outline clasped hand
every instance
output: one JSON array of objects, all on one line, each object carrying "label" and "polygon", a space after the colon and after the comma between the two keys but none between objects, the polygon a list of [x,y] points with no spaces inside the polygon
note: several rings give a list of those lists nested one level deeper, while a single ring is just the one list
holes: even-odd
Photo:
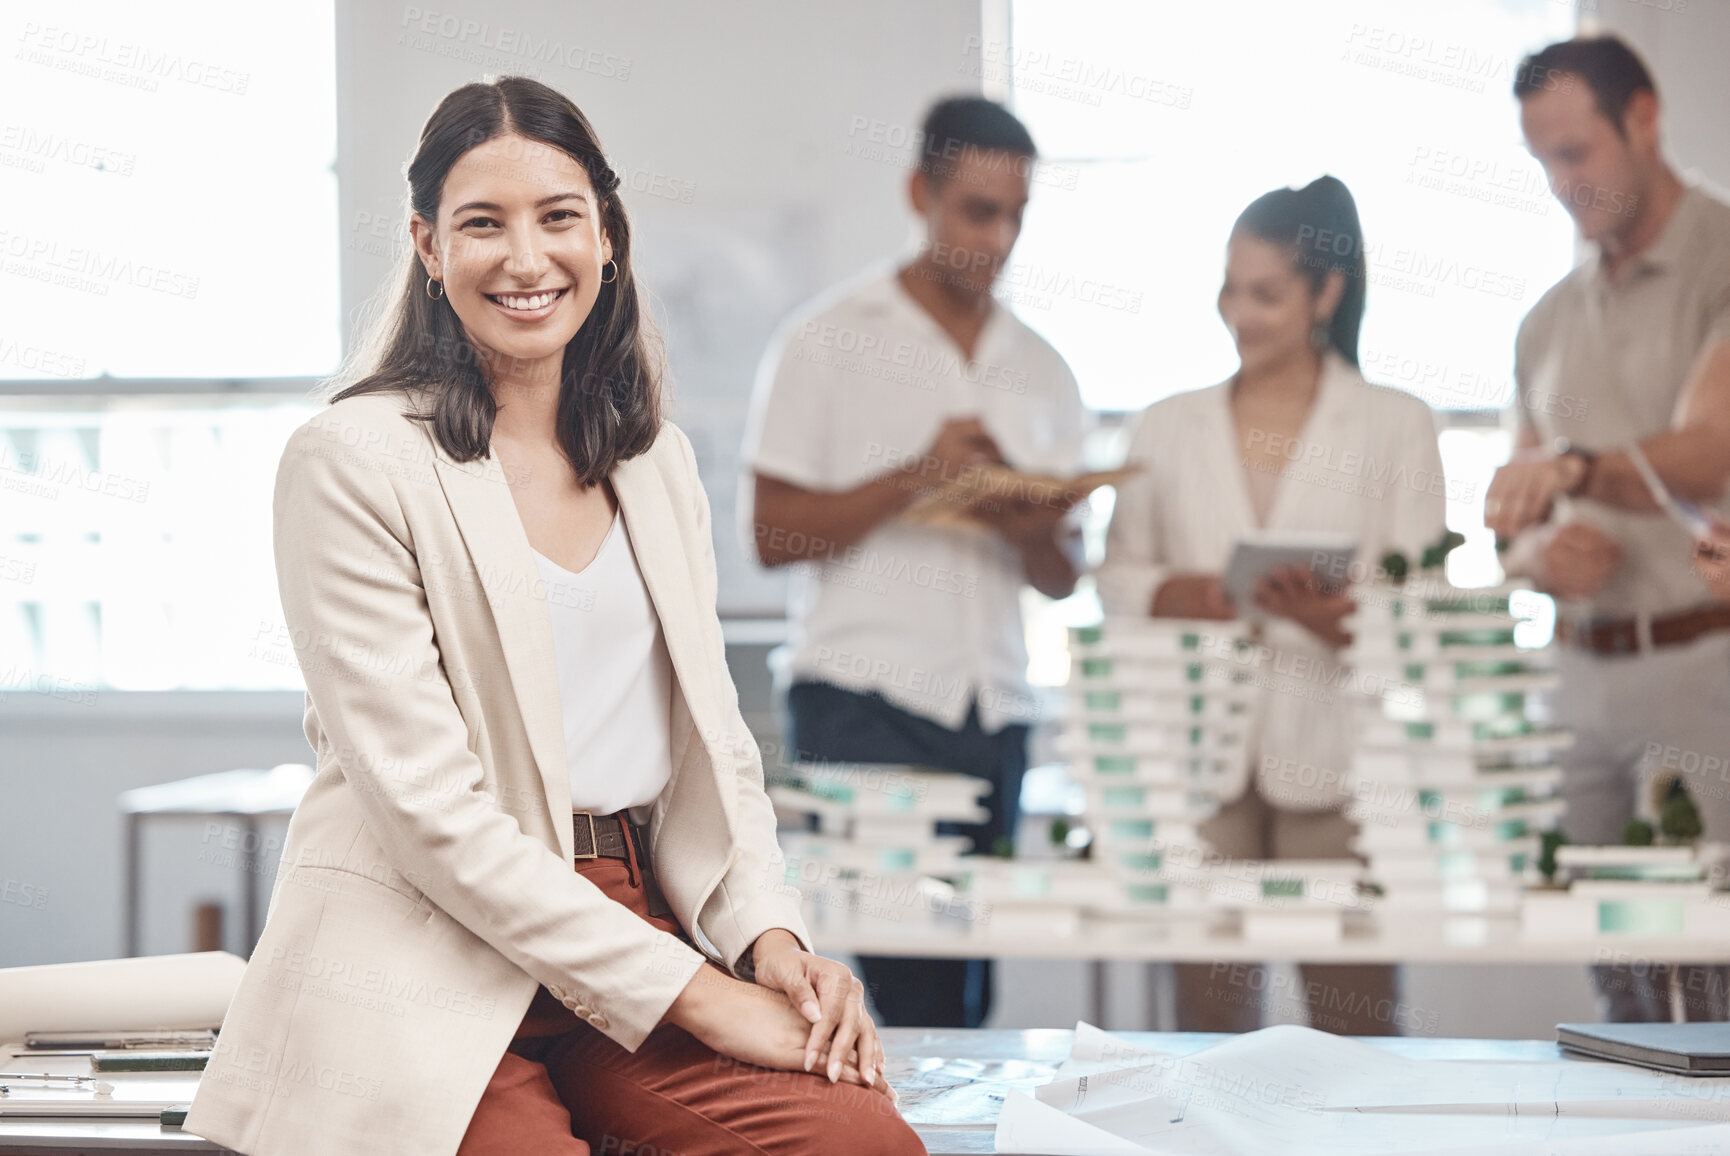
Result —
[{"label": "clasped hand", "polygon": [[752,947],[755,983],[738,980],[717,965],[705,962],[675,1002],[670,1018],[717,1052],[754,1065],[788,1071],[822,1071],[832,1083],[845,1082],[873,1088],[897,1101],[883,1074],[884,1053],[874,1025],[865,1011],[863,985],[844,965],[803,950],[791,932],[777,928],[764,933]]}]

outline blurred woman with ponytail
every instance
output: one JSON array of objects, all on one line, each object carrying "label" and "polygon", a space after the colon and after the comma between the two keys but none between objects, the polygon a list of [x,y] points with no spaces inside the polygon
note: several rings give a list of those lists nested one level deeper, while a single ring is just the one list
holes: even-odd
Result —
[{"label": "blurred woman with ponytail", "polygon": [[[1266,577],[1255,592],[1263,649],[1252,675],[1258,688],[1248,739],[1219,811],[1201,827],[1212,851],[1230,859],[1350,859],[1356,826],[1346,818],[1357,693],[1338,651],[1351,641],[1342,623],[1354,605],[1344,587],[1367,577],[1390,550],[1415,561],[1444,531],[1444,488],[1434,423],[1426,405],[1406,394],[1366,384],[1358,369],[1357,349],[1366,296],[1365,246],[1354,200],[1343,182],[1326,175],[1300,189],[1279,188],[1252,201],[1230,231],[1218,308],[1240,358],[1239,370],[1223,383],[1166,398],[1140,416],[1127,458],[1143,471],[1120,487],[1097,585],[1107,615],[1229,620],[1252,608],[1232,605],[1220,579],[1236,539],[1257,532],[1336,535],[1357,543],[1356,562],[1348,574],[1317,576],[1298,566]],[[1395,1034],[1407,1026],[1391,966],[1305,966],[1302,994],[1316,1028],[1351,1034]],[[1242,1031],[1258,1028],[1266,980],[1251,969],[1178,965],[1178,1026],[1181,1030]]]}]

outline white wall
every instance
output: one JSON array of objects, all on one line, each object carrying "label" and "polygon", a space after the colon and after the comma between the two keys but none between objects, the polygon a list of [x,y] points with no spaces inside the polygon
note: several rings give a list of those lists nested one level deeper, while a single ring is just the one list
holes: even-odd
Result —
[{"label": "white wall", "polygon": [[[648,4],[509,0],[464,8],[338,1],[340,208],[346,230],[343,299],[349,313],[386,278],[388,242],[372,235],[380,220],[394,237],[405,188],[401,172],[425,119],[445,92],[490,73],[530,74],[569,95],[589,117],[631,192],[626,199],[638,245],[640,278],[655,296],[675,380],[675,418],[692,437],[713,503],[723,613],[781,616],[784,580],[749,565],[733,531],[735,474],[745,406],[757,364],[775,324],[814,292],[896,252],[910,237],[902,167],[849,154],[859,119],[915,127],[933,97],[979,86],[962,69],[966,39],[981,34],[978,0],[882,0],[863,5],[771,0],[724,4],[669,0]],[[514,53],[475,47],[510,42],[506,30],[582,48],[585,69],[545,63],[545,49]],[[488,26],[465,34],[459,22],[471,18]]]},{"label": "white wall", "polygon": [[[0,695],[0,806],[6,809],[0,846],[0,884],[16,884],[0,907],[0,967],[114,957],[122,953],[124,828],[116,800],[121,791],[211,772],[312,760],[301,726],[303,695],[298,692],[98,692],[88,696]],[[191,950],[191,905],[210,900],[227,904],[227,947],[240,952],[241,876],[198,821],[160,819],[145,841],[142,949],[147,955]]]},{"label": "white wall", "polygon": [[1730,133],[1726,127],[1726,112],[1730,110],[1730,70],[1725,65],[1730,49],[1730,4],[1723,0],[1655,0],[1649,5],[1620,0],[1596,0],[1582,12],[1582,32],[1617,32],[1641,54],[1655,78],[1662,103],[1667,153],[1680,172],[1696,174],[1730,191]]}]

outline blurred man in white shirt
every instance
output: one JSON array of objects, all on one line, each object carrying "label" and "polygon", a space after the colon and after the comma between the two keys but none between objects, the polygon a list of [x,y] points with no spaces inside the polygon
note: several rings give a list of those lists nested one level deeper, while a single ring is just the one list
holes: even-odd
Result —
[{"label": "blurred man in white shirt", "polygon": [[[1065,475],[1079,471],[1087,417],[1073,376],[1060,355],[991,296],[1021,229],[1036,153],[1029,133],[1007,109],[978,97],[956,97],[938,102],[926,116],[908,198],[925,226],[922,247],[911,259],[871,272],[827,294],[785,324],[765,357],[753,401],[744,455],[752,476],[740,509],[762,564],[796,566],[790,600],[789,747],[803,761],[912,764],[970,773],[993,783],[987,823],[946,828],[971,835],[976,853],[1011,853],[1030,726],[1039,720],[1039,703],[1027,681],[1021,590],[1026,585],[1056,599],[1071,593],[1082,563],[1072,501],[1029,493],[972,506],[970,524],[930,525],[900,516],[935,486],[985,462],[1001,462],[1025,471]],[[988,961],[861,958],[861,970],[884,1025],[977,1027],[990,1007]]]}]

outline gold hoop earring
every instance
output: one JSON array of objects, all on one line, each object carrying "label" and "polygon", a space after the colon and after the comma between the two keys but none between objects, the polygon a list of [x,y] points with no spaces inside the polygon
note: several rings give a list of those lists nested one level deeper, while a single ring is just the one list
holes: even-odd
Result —
[{"label": "gold hoop earring", "polygon": [[605,284],[615,282],[618,278],[618,268],[616,261],[609,259],[607,265],[613,266],[614,274],[613,278],[601,277],[601,283]]},{"label": "gold hoop earring", "polygon": [[[426,285],[426,293],[428,297],[435,301],[443,298],[445,294],[442,284],[429,276]],[[433,290],[436,285],[439,291],[435,294]]]}]

